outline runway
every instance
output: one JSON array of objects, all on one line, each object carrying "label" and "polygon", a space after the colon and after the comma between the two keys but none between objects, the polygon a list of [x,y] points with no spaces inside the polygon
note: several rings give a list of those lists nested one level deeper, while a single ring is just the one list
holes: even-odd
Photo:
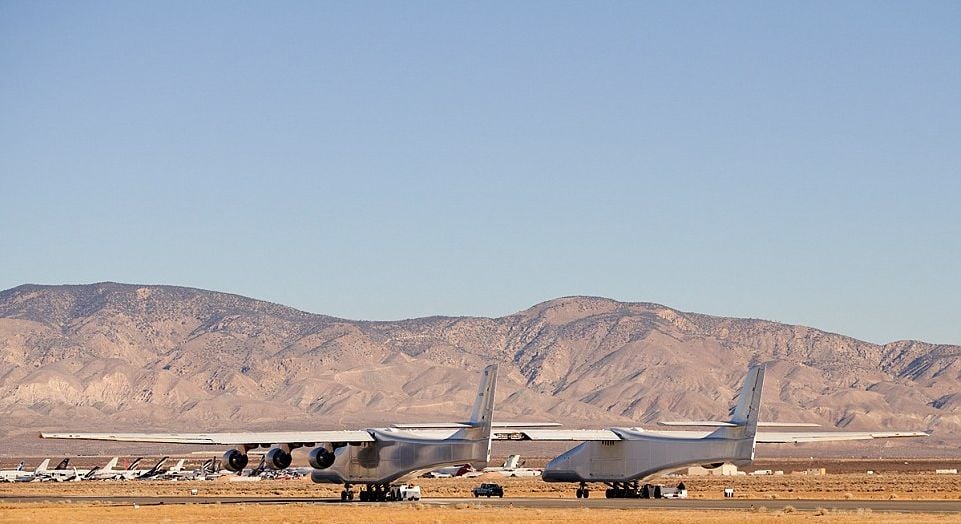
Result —
[{"label": "runway", "polygon": [[[427,498],[419,502],[423,504],[441,506],[461,504],[475,504],[494,507],[543,508],[575,509],[580,508],[611,509],[704,510],[744,511],[764,507],[770,510],[779,510],[789,506],[798,511],[813,511],[818,509],[846,511],[855,511],[859,509],[883,512],[914,513],[947,513],[958,514],[961,510],[961,501],[955,500],[830,500],[808,499],[801,500],[739,499],[619,499],[491,498]],[[336,498],[249,497],[162,496],[158,497],[128,496],[38,496],[0,496],[0,503],[30,503],[53,502],[92,503],[119,505],[214,504],[315,504],[403,506],[408,502],[380,503],[342,502]]]}]

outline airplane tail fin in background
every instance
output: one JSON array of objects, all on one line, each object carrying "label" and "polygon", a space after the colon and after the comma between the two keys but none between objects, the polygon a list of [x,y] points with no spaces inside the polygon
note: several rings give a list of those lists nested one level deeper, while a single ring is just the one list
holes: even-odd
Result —
[{"label": "airplane tail fin in background", "polygon": [[63,470],[67,468],[70,459],[69,458],[65,458],[52,469],[57,470]]},{"label": "airplane tail fin in background", "polygon": [[113,471],[117,465],[118,461],[119,461],[119,457],[113,457],[102,469],[101,467],[101,471]]},{"label": "airplane tail fin in background", "polygon": [[49,465],[50,460],[49,458],[42,461],[35,470],[35,473],[41,473],[47,471],[47,469]]}]

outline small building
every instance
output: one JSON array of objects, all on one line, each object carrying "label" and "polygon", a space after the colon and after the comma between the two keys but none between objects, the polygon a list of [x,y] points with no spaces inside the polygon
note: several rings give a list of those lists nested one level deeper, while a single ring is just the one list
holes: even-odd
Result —
[{"label": "small building", "polygon": [[692,476],[733,476],[738,475],[738,468],[734,464],[728,463],[724,463],[716,468],[705,468],[701,466],[692,466],[687,469],[687,475]]}]

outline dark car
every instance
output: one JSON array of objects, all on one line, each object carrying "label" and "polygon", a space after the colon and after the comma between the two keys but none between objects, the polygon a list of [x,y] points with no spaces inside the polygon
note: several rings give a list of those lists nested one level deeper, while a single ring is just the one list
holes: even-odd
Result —
[{"label": "dark car", "polygon": [[499,484],[488,483],[484,483],[473,489],[473,493],[474,497],[485,496],[489,498],[492,496],[503,497],[504,494],[503,489]]}]

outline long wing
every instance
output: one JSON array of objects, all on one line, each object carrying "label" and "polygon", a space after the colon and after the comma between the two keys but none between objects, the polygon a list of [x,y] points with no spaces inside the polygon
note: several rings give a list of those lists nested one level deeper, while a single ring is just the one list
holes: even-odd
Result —
[{"label": "long wing", "polygon": [[494,431],[492,437],[494,440],[520,440],[543,441],[611,441],[622,440],[621,436],[609,429],[519,429],[507,431]]},{"label": "long wing", "polygon": [[41,438],[50,439],[67,439],[130,442],[222,445],[233,445],[256,444],[269,446],[277,443],[294,444],[314,444],[324,442],[371,442],[375,440],[368,430],[343,430],[341,431],[304,431],[282,432],[245,432],[223,433],[41,433]]},{"label": "long wing", "polygon": [[880,438],[899,438],[926,437],[930,434],[923,432],[913,432],[903,431],[901,432],[758,432],[755,439],[759,443],[795,443],[841,441],[882,439]]},{"label": "long wing", "polygon": [[[660,421],[656,424],[663,426],[704,427],[736,427],[737,424],[721,421]],[[820,427],[820,425],[815,423],[793,422],[759,422],[757,427],[788,427],[792,428],[803,427]]]},{"label": "long wing", "polygon": [[[928,437],[926,432],[910,432],[906,431],[896,432],[780,432],[758,431],[755,438],[758,443],[796,443],[864,440],[887,438]],[[493,439],[498,440],[565,441],[615,441],[625,439],[619,433],[611,429],[517,429],[519,430],[494,432]],[[649,436],[684,439],[696,439],[708,436],[712,431],[695,430],[685,431],[681,430],[671,431],[646,431],[631,427],[631,431],[639,431]]]},{"label": "long wing", "polygon": [[[398,429],[458,429],[473,427],[470,422],[436,422],[432,423],[395,423],[390,426]],[[558,427],[563,424],[552,422],[493,422],[491,425],[493,429],[518,428],[535,428]]]}]

